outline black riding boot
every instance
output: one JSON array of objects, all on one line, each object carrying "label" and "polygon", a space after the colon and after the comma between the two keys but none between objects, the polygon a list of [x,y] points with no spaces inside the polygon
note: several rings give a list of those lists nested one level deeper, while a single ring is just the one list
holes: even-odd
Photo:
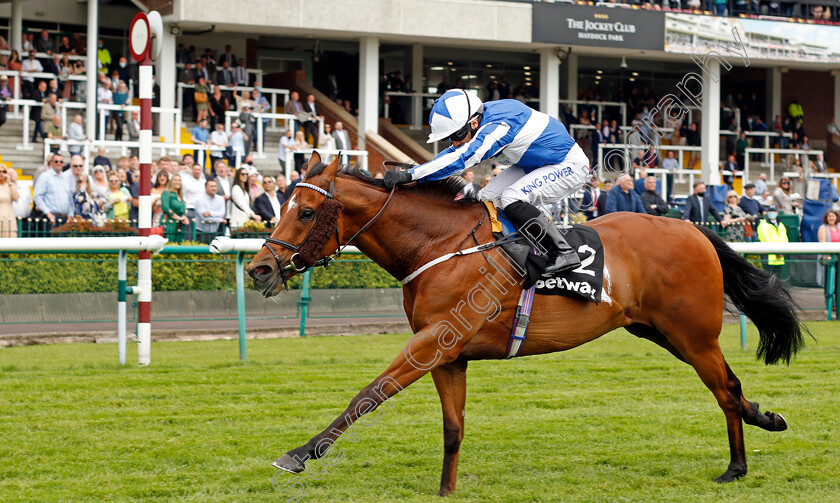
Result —
[{"label": "black riding boot", "polygon": [[518,201],[507,206],[504,211],[515,225],[520,233],[526,236],[532,236],[538,240],[540,245],[547,251],[550,259],[549,265],[545,269],[546,274],[576,267],[580,265],[580,260],[573,248],[569,245],[560,231],[541,211],[529,203]]}]

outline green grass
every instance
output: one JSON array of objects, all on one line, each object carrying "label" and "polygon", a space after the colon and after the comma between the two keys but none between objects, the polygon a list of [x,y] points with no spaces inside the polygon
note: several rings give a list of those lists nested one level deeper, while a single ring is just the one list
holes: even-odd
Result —
[{"label": "green grass", "polygon": [[[729,454],[724,418],[713,397],[690,369],[656,346],[619,331],[570,352],[504,361],[471,362],[468,374],[468,401],[457,492],[447,501],[564,501],[761,501],[840,501],[840,414],[840,334],[835,323],[813,323],[816,338],[791,366],[766,367],[752,359],[757,336],[751,326],[749,351],[740,351],[736,326],[726,326],[721,339],[725,354],[750,399],[786,416],[791,429],[776,434],[745,425],[749,475],[734,484],[718,485],[711,481],[726,469]],[[151,368],[118,367],[113,343],[14,347],[0,350],[0,501],[71,501],[284,502],[294,493],[273,490],[271,461],[327,426],[361,387],[381,372],[407,341],[407,336],[379,335],[248,341],[248,363],[238,362],[236,341],[154,343]],[[436,501],[442,457],[442,432],[439,403],[431,378],[427,376],[396,398],[376,425],[357,425],[358,443],[338,440],[344,459],[329,468],[310,462],[310,470],[324,470],[319,481],[308,475],[306,501]],[[292,480],[290,475],[279,475],[280,484]]]}]

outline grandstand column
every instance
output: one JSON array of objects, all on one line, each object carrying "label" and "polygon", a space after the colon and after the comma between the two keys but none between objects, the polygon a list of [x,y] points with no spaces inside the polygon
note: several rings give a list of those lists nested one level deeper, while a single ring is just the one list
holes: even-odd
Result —
[{"label": "grandstand column", "polygon": [[23,14],[22,9],[22,0],[12,0],[11,9],[10,32],[9,36],[10,40],[8,41],[11,47],[19,53],[22,53],[22,18]]},{"label": "grandstand column", "polygon": [[569,53],[566,59],[567,81],[567,98],[570,100],[576,100],[578,95],[578,55],[574,53]]},{"label": "grandstand column", "polygon": [[98,54],[97,50],[98,32],[98,1],[88,1],[87,52],[87,59],[86,63],[87,73],[86,112],[86,129],[85,134],[88,139],[96,138],[97,108],[97,83],[98,69],[97,64]]},{"label": "grandstand column", "polygon": [[364,138],[367,131],[378,133],[379,87],[379,42],[377,37],[361,37],[360,42],[360,51],[359,114],[358,122],[359,148],[363,150]]},{"label": "grandstand column", "polygon": [[[156,72],[160,93],[160,107],[166,109],[174,109],[176,105],[176,81],[177,77],[176,58],[176,37],[170,33],[171,25],[165,23],[160,42],[160,54],[156,59]],[[179,143],[178,139],[172,137],[176,118],[170,113],[161,113],[159,119],[159,129],[158,134],[173,143]]]},{"label": "grandstand column", "polygon": [[560,118],[559,109],[559,61],[556,55],[556,49],[552,47],[540,49],[540,111],[557,118]]},{"label": "grandstand column", "polygon": [[702,76],[702,89],[701,154],[701,180],[708,185],[720,185],[720,171],[719,154],[720,130],[719,126],[720,118],[720,79],[716,77],[720,74],[720,64],[716,58],[710,58],[706,63],[706,70]]},{"label": "grandstand column", "polygon": [[771,87],[769,95],[771,96],[770,105],[770,116],[766,118],[765,123],[771,125],[776,115],[782,115],[782,100],[781,96],[782,90],[782,75],[781,68],[775,67],[768,70],[770,74],[768,79]]},{"label": "grandstand column", "polygon": [[[425,91],[425,86],[423,76],[423,44],[414,44],[412,47],[412,80],[414,88],[414,92],[421,93]],[[411,129],[421,129],[423,124],[422,109],[423,97],[411,97],[412,109],[412,114]]]},{"label": "grandstand column", "polygon": [[832,74],[834,77],[834,105],[832,121],[836,123],[840,118],[840,71],[836,70],[832,70]]}]

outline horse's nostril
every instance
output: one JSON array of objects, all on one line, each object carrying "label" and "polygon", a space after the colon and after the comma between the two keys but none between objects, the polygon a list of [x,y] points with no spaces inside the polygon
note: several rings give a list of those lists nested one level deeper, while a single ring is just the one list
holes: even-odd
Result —
[{"label": "horse's nostril", "polygon": [[257,279],[259,278],[263,278],[271,274],[272,271],[270,267],[266,265],[262,265],[251,269],[250,274],[253,278]]}]

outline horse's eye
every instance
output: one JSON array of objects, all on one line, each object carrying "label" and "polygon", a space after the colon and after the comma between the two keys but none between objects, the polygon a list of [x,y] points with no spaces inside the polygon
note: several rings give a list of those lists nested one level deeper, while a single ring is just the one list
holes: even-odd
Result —
[{"label": "horse's eye", "polygon": [[300,211],[299,216],[299,220],[303,221],[307,221],[312,220],[315,215],[315,211],[309,208],[305,208]]}]

